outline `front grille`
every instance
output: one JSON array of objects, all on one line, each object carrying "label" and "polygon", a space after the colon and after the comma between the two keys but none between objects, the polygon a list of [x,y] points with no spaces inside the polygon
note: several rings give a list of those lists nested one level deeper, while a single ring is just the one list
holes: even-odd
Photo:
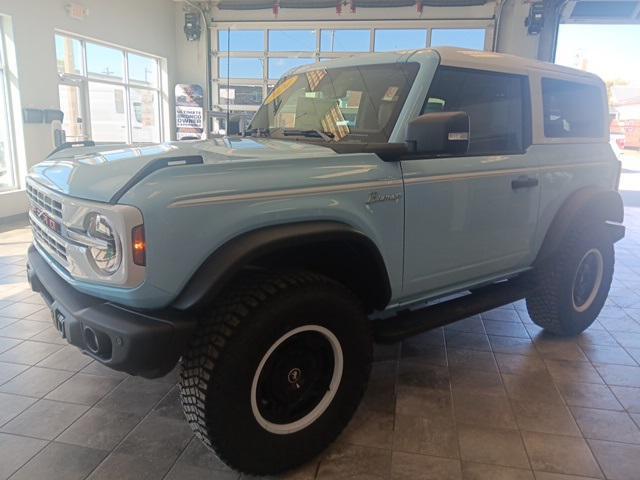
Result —
[{"label": "front grille", "polygon": [[[29,219],[32,229],[35,242],[66,269],[68,264],[67,259],[67,251],[66,242],[61,233],[61,226],[63,222],[63,204],[53,194],[28,179],[26,189],[31,208]],[[40,212],[45,212],[43,216]]]},{"label": "front grille", "polygon": [[30,217],[30,222],[34,236],[34,237],[42,246],[47,247],[60,257],[66,262],[67,256],[66,247],[53,236],[48,230],[37,223]]},{"label": "front grille", "polygon": [[56,218],[62,219],[62,211],[63,207],[62,203],[54,199],[48,194],[29,183],[26,190],[32,205],[37,206],[46,211]]}]

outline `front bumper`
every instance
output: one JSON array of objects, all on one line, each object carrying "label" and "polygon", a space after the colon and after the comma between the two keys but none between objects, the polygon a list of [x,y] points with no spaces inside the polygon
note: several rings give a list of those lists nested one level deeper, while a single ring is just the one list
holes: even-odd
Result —
[{"label": "front bumper", "polygon": [[33,291],[39,292],[52,311],[53,322],[63,338],[99,362],[113,369],[149,378],[163,376],[173,368],[186,347],[196,325],[196,319],[186,313],[169,310],[146,312],[129,309],[77,291],[55,273],[36,249],[32,245],[28,252],[27,275]]}]

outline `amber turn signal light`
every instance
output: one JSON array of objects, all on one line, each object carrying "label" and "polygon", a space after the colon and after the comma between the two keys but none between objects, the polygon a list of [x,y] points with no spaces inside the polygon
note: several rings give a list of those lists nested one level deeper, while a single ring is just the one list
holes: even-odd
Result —
[{"label": "amber turn signal light", "polygon": [[145,240],[144,227],[142,224],[133,228],[132,233],[132,238],[133,260],[136,265],[145,266],[146,264],[146,244]]}]

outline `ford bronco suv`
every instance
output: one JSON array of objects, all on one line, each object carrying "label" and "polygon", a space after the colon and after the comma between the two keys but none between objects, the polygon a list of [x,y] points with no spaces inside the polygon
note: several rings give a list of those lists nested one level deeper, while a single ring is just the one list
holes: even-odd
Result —
[{"label": "ford bronco suv", "polygon": [[612,281],[615,242],[624,236],[622,201],[617,191],[620,167],[609,145],[606,90],[601,79],[580,71],[494,53],[445,48],[369,55],[302,67],[288,73],[274,86],[243,136],[189,142],[113,147],[78,145],[58,150],[31,170],[27,188],[34,239],[28,258],[31,287],[45,298],[61,336],[94,359],[114,369],[148,377],[164,376],[180,362],[180,389],[185,415],[199,438],[234,469],[254,474],[278,473],[311,459],[339,435],[356,409],[368,382],[374,340],[389,343],[525,297],[531,320],[553,334],[574,336],[589,327],[603,307]]}]

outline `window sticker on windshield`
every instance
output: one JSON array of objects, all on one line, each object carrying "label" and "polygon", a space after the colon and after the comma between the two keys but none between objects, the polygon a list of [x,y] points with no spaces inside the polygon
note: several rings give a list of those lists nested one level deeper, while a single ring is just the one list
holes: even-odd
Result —
[{"label": "window sticker on windshield", "polygon": [[292,86],[296,83],[299,77],[296,75],[285,80],[280,84],[276,86],[264,101],[265,104],[270,104],[282,95]]},{"label": "window sticker on windshield", "polygon": [[398,94],[399,88],[400,87],[395,86],[391,86],[389,87],[388,87],[382,99],[384,101],[397,101],[398,99],[397,92]]}]

